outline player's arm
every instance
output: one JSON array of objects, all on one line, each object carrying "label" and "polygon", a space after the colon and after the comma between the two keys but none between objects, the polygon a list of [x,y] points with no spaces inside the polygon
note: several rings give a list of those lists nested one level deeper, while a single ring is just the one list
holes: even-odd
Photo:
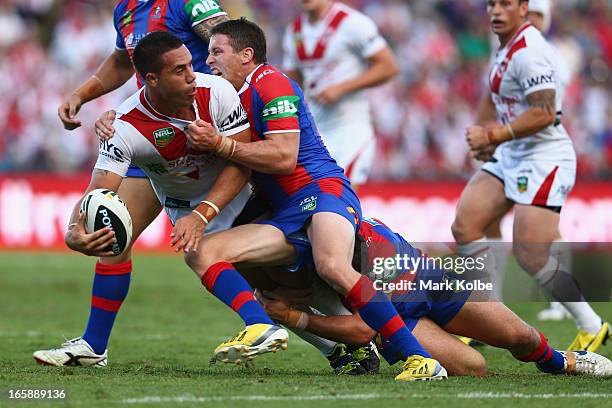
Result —
[{"label": "player's arm", "polygon": [[230,20],[226,13],[221,15],[216,16],[207,19],[193,26],[193,30],[196,35],[204,42],[208,43],[210,39],[211,35],[211,31],[213,27],[225,21]]},{"label": "player's arm", "polygon": [[[228,162],[219,175],[209,193],[201,203],[188,215],[179,219],[176,223],[171,234],[171,246],[175,247],[175,252],[183,251],[187,253],[197,250],[200,241],[208,224],[215,217],[239,194],[250,178],[250,170],[236,163]],[[245,143],[250,142],[250,127],[228,138]],[[200,127],[209,127],[215,131],[211,124],[202,121],[189,125],[191,134]]]},{"label": "player's arm", "polygon": [[81,121],[75,118],[82,105],[116,89],[125,83],[133,74],[133,68],[127,51],[122,49],[116,49],[113,53],[105,59],[93,75],[72,92],[71,96],[58,107],[58,114],[65,128],[69,130],[75,129],[81,125]]},{"label": "player's arm", "polygon": [[[110,228],[106,227],[89,234],[85,233],[85,213],[80,213],[81,198],[77,202],[73,208],[67,230],[65,234],[65,242],[68,247],[73,250],[91,256],[110,256],[114,255],[113,251],[104,251],[115,239],[115,234]],[[90,182],[83,196],[87,195],[90,191],[101,188],[110,190],[117,191],[122,180],[122,176],[107,170],[94,168]]]},{"label": "player's arm", "polygon": [[334,103],[347,94],[372,87],[386,82],[398,74],[399,69],[390,47],[386,46],[368,58],[369,68],[358,76],[337,84],[331,85],[320,93],[313,97],[318,103],[325,104]]},{"label": "player's arm", "polygon": [[369,343],[376,333],[356,314],[351,315],[331,316],[312,315],[290,307],[286,301],[272,298],[261,294],[257,297],[263,305],[265,310],[271,318],[288,327],[304,329],[319,336],[335,341],[353,345],[364,345]]},{"label": "player's arm", "polygon": [[282,63],[283,71],[287,76],[295,81],[301,88],[303,83],[303,79],[301,71],[299,68],[299,62],[296,53],[296,47],[293,29],[291,25],[286,28],[284,33],[282,45],[283,47],[283,56]]},{"label": "player's arm", "polygon": [[497,114],[495,106],[493,102],[492,97],[490,90],[488,90],[482,97],[480,101],[476,111],[475,122],[476,125],[484,126],[493,121],[496,121],[497,118]]}]

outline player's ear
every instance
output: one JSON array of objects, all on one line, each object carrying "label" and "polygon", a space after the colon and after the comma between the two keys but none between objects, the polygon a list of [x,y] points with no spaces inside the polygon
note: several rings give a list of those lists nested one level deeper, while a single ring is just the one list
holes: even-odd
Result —
[{"label": "player's ear", "polygon": [[529,1],[519,0],[520,15],[523,20],[524,20],[528,17],[527,16],[529,9]]},{"label": "player's ear", "polygon": [[245,64],[253,60],[254,56],[254,51],[252,48],[248,47],[244,49],[240,52],[241,63]]},{"label": "player's ear", "polygon": [[156,87],[158,83],[159,79],[157,74],[150,72],[146,74],[144,79],[147,85],[154,87]]}]

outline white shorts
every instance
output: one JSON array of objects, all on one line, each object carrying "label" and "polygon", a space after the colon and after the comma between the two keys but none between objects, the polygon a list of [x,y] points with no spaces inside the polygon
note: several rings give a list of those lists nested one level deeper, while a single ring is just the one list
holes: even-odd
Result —
[{"label": "white shorts", "polygon": [[504,158],[496,154],[496,162],[491,161],[484,164],[481,169],[500,179],[503,183],[506,198],[518,204],[531,205],[550,208],[558,211],[562,207],[575,183],[576,171],[576,160],[532,160],[528,159],[518,160]]},{"label": "white shorts", "polygon": [[344,170],[347,177],[353,185],[363,184],[367,181],[374,158],[376,150],[376,139],[371,124],[358,122],[344,126],[336,126],[332,129],[328,130],[323,127],[320,128],[322,138],[331,155]]},{"label": "white shorts", "polygon": [[[206,228],[206,232],[207,234],[225,230],[231,228],[234,221],[244,208],[251,194],[251,187],[247,184],[241,191],[225,208],[221,210],[220,214],[215,217]],[[170,208],[166,207],[165,210],[173,226],[178,219],[190,214],[193,210],[192,208]]]}]

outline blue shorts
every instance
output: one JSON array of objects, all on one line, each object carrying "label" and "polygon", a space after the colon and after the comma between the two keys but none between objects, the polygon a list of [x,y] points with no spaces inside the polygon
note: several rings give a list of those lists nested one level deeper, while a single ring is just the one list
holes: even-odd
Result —
[{"label": "blue shorts", "polygon": [[136,166],[130,165],[126,174],[126,177],[143,178],[148,178],[148,177],[140,168]]},{"label": "blue shorts", "polygon": [[357,232],[362,216],[360,203],[349,182],[339,178],[330,178],[314,182],[298,191],[295,195],[288,199],[285,205],[276,209],[270,219],[262,220],[256,223],[272,225],[282,231],[286,238],[296,249],[298,262],[291,270],[297,270],[302,265],[313,264],[312,257],[312,249],[305,233],[307,224],[315,213],[328,212],[339,214],[349,221]]}]

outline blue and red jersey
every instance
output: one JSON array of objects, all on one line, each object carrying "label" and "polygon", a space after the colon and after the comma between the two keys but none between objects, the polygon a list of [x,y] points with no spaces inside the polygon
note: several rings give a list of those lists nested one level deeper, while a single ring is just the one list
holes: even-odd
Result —
[{"label": "blue and red jersey", "polygon": [[320,136],[301,89],[295,82],[270,65],[262,64],[249,75],[244,86],[239,93],[250,123],[252,132],[252,142],[263,140],[270,134],[300,132],[300,140],[297,164],[293,173],[289,175],[275,175],[253,172],[252,179],[268,202],[275,208],[283,205],[307,187],[318,183],[321,191],[339,195],[350,185],[341,168],[330,155]]},{"label": "blue and red jersey", "polygon": [[[193,56],[193,64],[195,72],[210,73],[210,69],[205,62],[208,56],[208,45],[193,31],[193,27],[210,18],[226,14],[222,9],[217,0],[120,0],[114,8],[114,25],[117,32],[116,47],[122,50],[127,50],[132,60],[134,49],[140,40],[149,33],[155,31],[167,31],[181,39]],[[142,85],[142,79],[137,75],[138,85]]]}]

